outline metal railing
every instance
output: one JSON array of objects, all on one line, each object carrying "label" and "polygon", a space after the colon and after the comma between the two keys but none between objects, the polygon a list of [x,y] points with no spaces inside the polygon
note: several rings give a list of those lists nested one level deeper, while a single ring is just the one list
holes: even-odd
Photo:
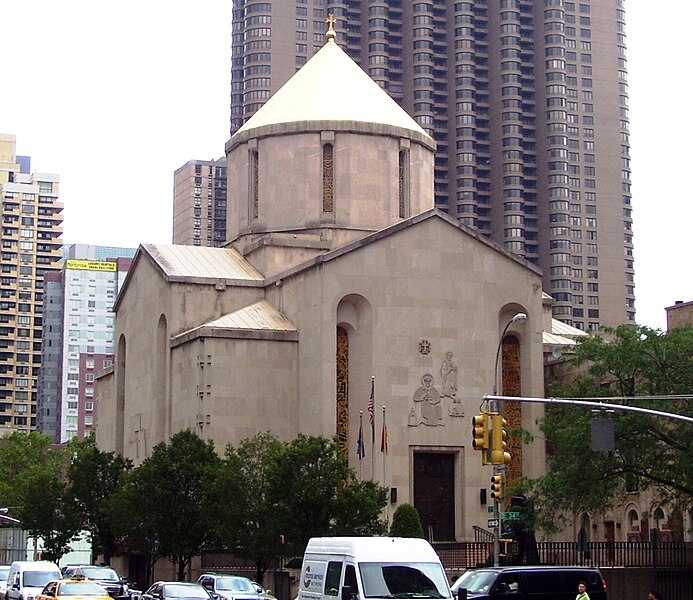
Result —
[{"label": "metal railing", "polygon": [[[693,568],[693,544],[685,542],[662,542],[654,544],[647,542],[591,542],[580,547],[577,542],[537,542],[537,549],[541,564],[554,565],[586,565],[602,567],[629,567],[670,568]],[[487,540],[471,542],[434,542],[433,546],[440,557],[445,569],[452,572],[461,571],[489,563],[489,557],[492,553],[492,548]],[[504,557],[500,564],[515,564],[519,562],[511,557]]]}]

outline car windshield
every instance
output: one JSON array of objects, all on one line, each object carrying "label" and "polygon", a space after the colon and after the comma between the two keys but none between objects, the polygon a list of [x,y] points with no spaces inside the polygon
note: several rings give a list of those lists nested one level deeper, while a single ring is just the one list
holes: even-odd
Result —
[{"label": "car windshield", "polygon": [[256,591],[251,582],[251,581],[243,578],[235,577],[221,577],[217,579],[217,589],[221,591],[231,591],[254,592]]},{"label": "car windshield", "polygon": [[366,598],[451,598],[445,574],[439,563],[409,563],[405,565],[388,563],[360,563],[359,568]]},{"label": "car windshield", "polygon": [[112,581],[116,582],[119,581],[119,577],[115,570],[105,567],[82,567],[81,570],[83,574],[86,578],[103,580],[106,581]]},{"label": "car windshield", "polygon": [[96,582],[86,581],[80,582],[67,582],[60,584],[59,588],[56,595],[59,596],[108,596],[108,594],[104,588]]},{"label": "car windshield", "polygon": [[8,566],[6,567],[0,567],[0,581],[2,580],[6,580],[9,573],[10,567]]},{"label": "car windshield", "polygon": [[497,577],[497,573],[493,571],[466,571],[459,579],[454,582],[453,587],[454,591],[464,588],[467,589],[469,595],[486,594]]},{"label": "car windshield", "polygon": [[30,587],[43,588],[49,582],[60,578],[60,573],[57,571],[24,571],[22,580],[25,587]]},{"label": "car windshield", "polygon": [[206,590],[202,586],[194,584],[189,585],[181,584],[168,584],[164,586],[163,592],[163,596],[167,598],[201,598],[209,600],[210,597]]}]

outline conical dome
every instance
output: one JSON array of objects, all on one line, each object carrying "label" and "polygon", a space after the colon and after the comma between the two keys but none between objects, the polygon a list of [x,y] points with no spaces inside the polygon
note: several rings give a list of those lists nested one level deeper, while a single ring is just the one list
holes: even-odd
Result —
[{"label": "conical dome", "polygon": [[236,138],[245,139],[250,131],[254,131],[253,136],[259,134],[255,130],[280,126],[283,132],[293,124],[303,123],[310,122],[323,123],[328,122],[347,122],[357,129],[366,124],[409,130],[407,136],[434,148],[435,144],[429,135],[382,89],[331,39],[238,130],[231,140],[232,145],[236,142]]},{"label": "conical dome", "polygon": [[329,41],[236,132],[226,144],[228,189],[227,228],[230,242],[247,258],[253,253],[256,268],[265,274],[315,254],[345,244],[434,207],[434,140],[333,41]]}]

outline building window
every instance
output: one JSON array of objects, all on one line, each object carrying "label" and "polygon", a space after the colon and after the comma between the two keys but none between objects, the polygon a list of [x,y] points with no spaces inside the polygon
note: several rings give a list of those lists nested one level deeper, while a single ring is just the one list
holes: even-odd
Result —
[{"label": "building window", "polygon": [[334,166],[333,145],[329,143],[323,145],[323,211],[331,213],[334,209]]},{"label": "building window", "polygon": [[259,215],[259,155],[257,150],[251,150],[249,157],[250,168],[249,179],[249,197],[250,219],[257,219]]},{"label": "building window", "polygon": [[409,151],[405,149],[399,151],[398,181],[399,218],[407,218],[409,214]]}]

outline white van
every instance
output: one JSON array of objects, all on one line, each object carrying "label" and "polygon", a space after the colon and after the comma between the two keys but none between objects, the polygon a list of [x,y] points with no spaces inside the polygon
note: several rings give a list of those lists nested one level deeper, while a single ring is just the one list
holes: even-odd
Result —
[{"label": "white van", "polygon": [[376,537],[329,537],[310,539],[304,555],[299,585],[298,600],[355,600],[405,598],[451,600],[452,596],[446,575],[438,556],[426,540],[415,538]]},{"label": "white van", "polygon": [[48,582],[61,578],[60,570],[56,564],[48,561],[14,561],[11,565],[7,580],[7,587],[5,595],[5,600],[33,600],[43,589]]}]

